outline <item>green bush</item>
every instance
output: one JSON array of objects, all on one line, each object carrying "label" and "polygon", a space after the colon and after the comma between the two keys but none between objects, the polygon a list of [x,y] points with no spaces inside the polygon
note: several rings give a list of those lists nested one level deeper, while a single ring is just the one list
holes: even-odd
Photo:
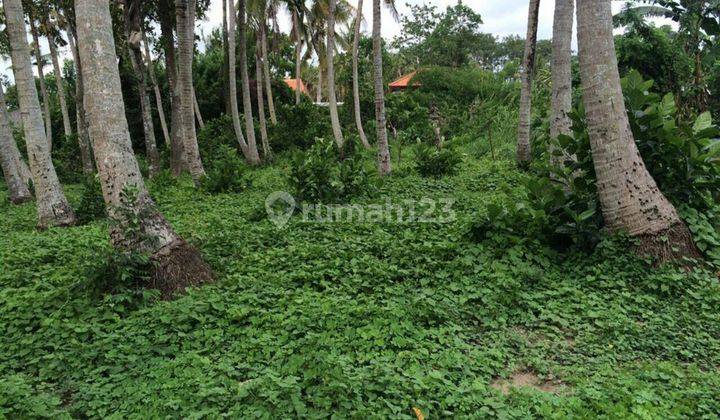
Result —
[{"label": "green bush", "polygon": [[82,183],[85,177],[83,171],[77,134],[73,134],[69,136],[56,135],[54,138],[52,154],[53,162],[57,175],[61,182],[66,183]]},{"label": "green bush", "polygon": [[236,192],[242,191],[248,187],[249,181],[245,175],[245,165],[235,149],[221,144],[216,150],[214,157],[206,162],[206,176],[203,177],[200,182],[201,189],[209,193],[214,194]]},{"label": "green bush", "polygon": [[82,184],[82,190],[80,202],[78,206],[75,210],[78,223],[83,224],[89,223],[95,220],[106,217],[106,209],[99,179],[97,175],[85,177]]},{"label": "green bush", "polygon": [[447,147],[438,150],[436,147],[423,144],[418,144],[415,149],[415,166],[418,173],[424,177],[441,177],[447,175],[453,175],[457,173],[459,164],[462,162],[462,157],[458,152],[451,148]]},{"label": "green bush", "polygon": [[320,107],[307,100],[302,100],[299,105],[291,104],[282,104],[277,107],[278,115],[278,125],[269,125],[268,130],[269,141],[275,153],[293,149],[305,150],[312,146],[316,138],[324,138],[331,133],[330,119],[327,108]]},{"label": "green bush", "polygon": [[347,156],[342,160],[333,140],[317,138],[315,144],[306,153],[298,152],[293,157],[288,181],[298,202],[309,201],[327,203],[343,202],[350,198],[372,192],[375,188],[374,172],[366,169],[362,153],[350,153],[352,150],[346,150]]},{"label": "green bush", "polygon": [[205,125],[198,133],[198,143],[202,160],[206,163],[218,155],[219,149],[223,146],[237,148],[238,144],[235,133],[231,116],[227,115],[222,116],[209,121]]}]

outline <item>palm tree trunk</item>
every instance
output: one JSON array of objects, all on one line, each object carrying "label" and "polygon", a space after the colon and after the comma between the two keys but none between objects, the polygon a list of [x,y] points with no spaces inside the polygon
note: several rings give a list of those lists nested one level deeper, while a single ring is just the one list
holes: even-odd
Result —
[{"label": "palm tree trunk", "polygon": [[247,62],[246,23],[246,0],[238,0],[238,7],[237,21],[238,29],[238,50],[242,89],[243,105],[243,109],[245,121],[246,135],[249,155],[251,156],[251,163],[255,164],[260,162],[256,141],[250,92],[250,86]]},{"label": "palm tree trunk", "polygon": [[236,66],[236,50],[237,46],[236,37],[236,18],[234,0],[229,3],[230,13],[228,13],[228,35],[230,43],[228,50],[228,64],[229,91],[231,106],[231,113],[235,135],[241,150],[247,162],[251,164],[259,164],[259,156],[256,158],[251,154],[244,136],[240,122],[237,95]]},{"label": "palm tree trunk", "polygon": [[67,226],[75,223],[75,215],[64,194],[53,165],[50,153],[50,148],[43,125],[43,121],[33,75],[31,68],[30,50],[25,29],[24,15],[21,0],[5,0],[4,5],[6,21],[6,28],[11,49],[11,54],[27,149],[37,201],[38,227],[42,229],[51,226]]},{"label": "palm tree trunk", "polygon": [[197,97],[195,89],[193,87],[193,97],[195,117],[196,117],[198,125],[200,129],[204,128],[204,122],[197,99]]},{"label": "palm tree trunk", "polygon": [[272,89],[269,63],[267,39],[267,26],[266,24],[267,16],[265,12],[263,14],[263,22],[261,25],[261,42],[262,60],[266,94],[268,103],[268,107],[271,124],[275,125],[277,124],[277,120],[273,96]]},{"label": "palm tree trunk", "polygon": [[57,93],[59,100],[63,122],[64,132],[65,136],[71,136],[73,133],[69,115],[63,78],[62,77],[62,71],[59,64],[57,48],[52,38],[48,36],[48,41],[56,82]]},{"label": "palm tree trunk", "polygon": [[128,54],[131,65],[135,74],[143,124],[146,153],[149,164],[149,175],[151,178],[157,175],[160,170],[160,157],[157,148],[154,126],[144,67],[141,48],[142,33],[141,10],[141,2],[137,0],[131,0],[126,3],[125,12],[125,28],[126,42],[128,49]]},{"label": "palm tree trunk", "polygon": [[360,29],[362,22],[362,14],[363,0],[358,0],[357,9],[357,14],[355,22],[353,43],[352,52],[352,73],[353,93],[355,121],[361,143],[366,149],[370,149],[371,147],[367,139],[362,123],[362,118],[360,105],[358,64],[359,58],[359,43],[361,34]]},{"label": "palm tree trunk", "polygon": [[268,138],[265,115],[263,92],[263,73],[261,61],[262,61],[261,54],[261,40],[258,35],[256,42],[256,82],[257,102],[261,140],[261,145],[263,154],[263,158],[267,161],[271,156],[271,151]]},{"label": "palm tree trunk", "polygon": [[[574,0],[556,0],[554,17],[552,47],[552,87],[551,106],[550,135],[552,139],[556,139],[559,135],[571,135],[571,122],[569,116],[572,106],[571,44],[574,13]],[[554,167],[562,167],[564,159],[551,153],[550,160]]]},{"label": "palm tree trunk", "polygon": [[47,141],[51,151],[52,149],[53,140],[52,131],[52,126],[49,102],[50,102],[46,86],[41,53],[39,42],[39,34],[33,17],[31,16],[29,19],[34,45],[34,51],[38,73],[39,81],[43,103],[43,114]]},{"label": "palm tree trunk", "polygon": [[301,53],[302,47],[302,43],[300,31],[300,24],[298,11],[294,8],[292,12],[293,26],[293,30],[295,38],[295,74],[296,84],[295,95],[295,101],[296,105],[300,103],[301,97],[301,76],[302,58]]},{"label": "palm tree trunk", "polygon": [[228,52],[229,42],[228,38],[227,9],[227,0],[222,0],[223,15],[222,32],[223,62],[222,72],[223,94],[225,105],[225,115],[231,115],[231,108],[229,91],[228,68],[229,64],[228,59]]},{"label": "palm tree trunk", "polygon": [[14,204],[20,204],[33,200],[27,183],[23,176],[21,166],[22,158],[13,136],[8,117],[2,84],[0,84],[0,164],[9,193],[9,199]]},{"label": "palm tree trunk", "polygon": [[86,115],[84,104],[84,85],[82,75],[82,67],[75,42],[76,34],[75,28],[69,23],[66,29],[69,44],[75,65],[76,75],[75,105],[76,109],[76,121],[79,145],[83,169],[83,173],[87,175],[93,174],[95,170],[90,141],[87,128]]},{"label": "palm tree trunk", "polygon": [[335,89],[334,61],[335,43],[335,18],[336,0],[329,0],[329,6],[327,28],[327,74],[328,96],[331,121],[334,138],[339,149],[342,150],[344,146],[344,140],[339,118],[336,94]]},{"label": "palm tree trunk", "polygon": [[176,14],[179,62],[178,60],[178,71],[175,89],[180,104],[182,130],[183,160],[184,169],[188,170],[193,179],[197,182],[206,174],[200,157],[195,128],[194,97],[192,70],[194,45],[195,0],[176,0]]},{"label": "palm tree trunk", "polygon": [[378,153],[378,165],[379,173],[384,176],[391,173],[391,165],[389,148],[387,136],[384,97],[384,86],[382,69],[383,65],[382,60],[381,14],[381,7],[380,0],[373,0],[373,56],[374,78],[375,102],[375,108],[377,131]]},{"label": "palm tree trunk", "polygon": [[[148,253],[153,261],[152,284],[160,290],[165,298],[171,297],[188,286],[195,286],[212,280],[212,274],[209,268],[203,261],[198,251],[186,243],[171,227],[148,194],[132,149],[122,96],[119,73],[117,68],[111,18],[107,0],[75,0],[78,25],[78,41],[85,79],[89,94],[85,101],[88,108],[89,125],[105,200],[110,217],[116,221],[110,232],[112,244],[121,250]],[[131,188],[137,192],[135,197],[127,195]]]},{"label": "palm tree trunk", "polygon": [[159,118],[161,125],[164,140],[166,145],[170,145],[170,137],[169,133],[163,105],[162,96],[158,84],[152,59],[150,52],[149,45],[145,32],[143,30],[142,34],[144,47],[146,65],[153,89]]},{"label": "palm tree trunk", "polygon": [[578,0],[578,29],[580,66],[584,101],[592,154],[597,180],[598,193],[606,226],[611,232],[625,232],[639,239],[639,252],[657,257],[660,262],[689,256],[694,257],[699,255],[688,229],[679,217],[675,209],[658,188],[654,180],[647,170],[635,143],[627,116],[622,92],[614,43],[611,7],[611,0]]},{"label": "palm tree trunk", "polygon": [[529,0],[529,8],[527,30],[527,34],[525,42],[525,48],[521,72],[521,89],[519,119],[517,141],[517,159],[519,164],[524,165],[530,162],[531,158],[530,133],[531,115],[532,80],[534,71],[537,38],[538,18],[540,0]]},{"label": "palm tree trunk", "polygon": [[322,61],[318,59],[318,75],[317,79],[316,96],[316,102],[319,102],[318,103],[322,102]]},{"label": "palm tree trunk", "polygon": [[178,74],[176,60],[176,50],[173,32],[173,0],[159,0],[158,5],[158,12],[160,23],[162,44],[165,54],[165,65],[168,81],[170,93],[171,117],[170,135],[171,139],[170,145],[171,149],[171,172],[176,176],[180,174],[184,168],[183,124],[181,107],[180,90],[176,89]]}]

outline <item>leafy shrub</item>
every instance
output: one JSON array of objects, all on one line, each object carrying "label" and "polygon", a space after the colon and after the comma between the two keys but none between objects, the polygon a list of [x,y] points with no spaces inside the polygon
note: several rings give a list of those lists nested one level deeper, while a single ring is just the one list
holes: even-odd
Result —
[{"label": "leafy shrub", "polygon": [[327,136],[331,133],[331,127],[327,108],[320,107],[307,100],[302,100],[299,105],[291,104],[283,104],[278,107],[278,124],[274,126],[270,125],[268,128],[268,134],[270,143],[274,151],[279,152],[292,149],[298,149],[305,150],[312,146],[315,138],[323,138]]},{"label": "leafy shrub", "polygon": [[720,209],[717,205],[705,211],[700,211],[687,205],[681,205],[678,210],[681,216],[688,226],[693,235],[693,238],[696,245],[706,258],[707,261],[717,268],[720,268],[720,222]]},{"label": "leafy shrub", "polygon": [[148,188],[152,196],[156,196],[166,191],[170,188],[178,185],[178,178],[172,175],[171,170],[167,169],[162,169],[161,171],[148,181]]},{"label": "leafy shrub", "polygon": [[353,153],[341,160],[337,148],[332,140],[318,138],[315,144],[305,153],[297,152],[293,158],[288,181],[294,192],[295,199],[299,202],[310,201],[328,203],[343,202],[349,198],[368,193],[373,191],[375,186],[374,172],[366,169],[362,153]]},{"label": "leafy shrub", "polygon": [[52,154],[53,164],[56,170],[59,179],[65,183],[79,183],[83,182],[85,175],[83,174],[82,163],[80,155],[77,133],[69,136],[62,136],[58,135],[54,137]]},{"label": "leafy shrub", "polygon": [[105,204],[99,179],[97,175],[88,176],[83,180],[81,198],[78,206],[75,210],[78,222],[81,224],[85,224],[104,217],[106,216]]},{"label": "leafy shrub", "polygon": [[446,175],[453,175],[457,173],[458,167],[462,161],[462,157],[458,152],[451,148],[446,147],[438,150],[436,147],[423,144],[418,144],[415,149],[415,163],[416,169],[421,176],[428,177],[440,177]]},{"label": "leafy shrub", "polygon": [[206,162],[206,175],[201,179],[200,184],[201,188],[205,191],[212,194],[239,192],[247,188],[249,182],[245,175],[245,164],[239,156],[236,149],[221,144],[217,149],[214,158]]},{"label": "leafy shrub", "polygon": [[222,115],[222,116],[209,121],[205,125],[198,133],[198,143],[203,162],[208,162],[218,155],[221,146],[237,148],[238,145],[234,130],[232,119],[230,115]]}]

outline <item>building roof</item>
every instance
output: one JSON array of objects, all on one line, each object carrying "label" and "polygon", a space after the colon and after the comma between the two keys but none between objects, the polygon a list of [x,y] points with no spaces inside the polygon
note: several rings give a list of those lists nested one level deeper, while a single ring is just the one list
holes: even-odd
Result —
[{"label": "building roof", "polygon": [[410,83],[413,77],[416,75],[417,71],[412,72],[404,75],[392,82],[388,85],[391,90],[400,90],[408,88],[409,86],[419,86],[421,85],[417,82],[412,83],[412,85]]},{"label": "building roof", "polygon": [[[283,80],[294,92],[297,88],[298,84],[298,79],[291,78],[287,78]],[[306,86],[302,80],[300,78],[299,83],[301,92],[307,95],[309,95],[309,93]]]}]

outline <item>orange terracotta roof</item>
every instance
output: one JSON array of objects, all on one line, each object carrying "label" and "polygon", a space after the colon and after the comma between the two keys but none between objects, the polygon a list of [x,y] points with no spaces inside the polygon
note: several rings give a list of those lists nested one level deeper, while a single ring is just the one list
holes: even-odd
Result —
[{"label": "orange terracotta roof", "polygon": [[[298,85],[297,80],[299,79],[287,78],[283,81],[294,91],[296,90]],[[309,95],[309,93],[305,85],[301,79],[300,81],[300,88],[301,92],[307,95]]]},{"label": "orange terracotta roof", "polygon": [[[390,83],[389,86],[391,90],[404,89],[410,86],[410,82],[415,75],[416,75],[417,71],[412,71],[414,72],[409,73]],[[419,86],[419,83],[416,82],[411,85],[414,86]]]}]

